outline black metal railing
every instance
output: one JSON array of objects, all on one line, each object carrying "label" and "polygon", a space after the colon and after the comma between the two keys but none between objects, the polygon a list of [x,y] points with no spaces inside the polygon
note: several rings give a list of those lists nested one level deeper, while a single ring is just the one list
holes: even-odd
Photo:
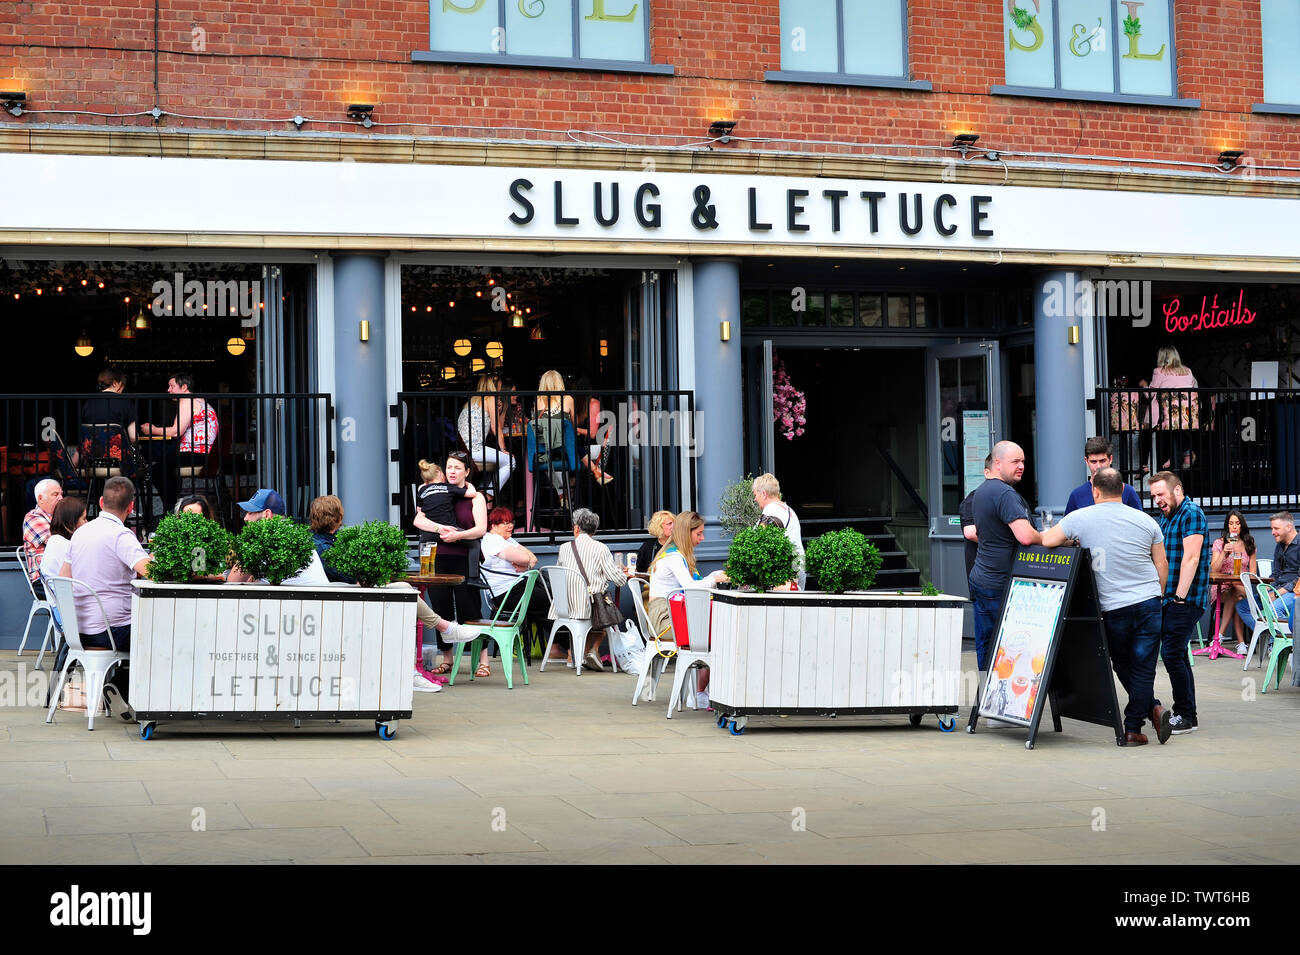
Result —
[{"label": "black metal railing", "polygon": [[[198,394],[215,413],[216,433],[204,441],[201,423],[191,435],[208,453],[181,454],[176,428],[181,404],[188,396],[102,393],[90,394],[36,395],[0,395],[0,535],[6,544],[16,543],[35,482],[50,476],[61,481],[65,495],[86,497],[93,516],[105,480],[119,473],[137,484],[136,512],[131,521],[143,535],[152,532],[166,507],[185,494],[196,493],[205,495],[228,527],[237,524],[235,504],[261,487],[273,487],[283,495],[290,515],[304,520],[312,498],[332,491],[332,402],[325,394]],[[172,428],[171,438],[152,433],[163,428]]]},{"label": "black metal railing", "polygon": [[1115,387],[1098,389],[1095,407],[1098,433],[1113,442],[1115,466],[1147,499],[1144,478],[1165,468],[1179,475],[1187,495],[1206,507],[1219,507],[1300,508],[1300,392],[1256,389],[1160,389]]},{"label": "black metal railing", "polygon": [[476,475],[470,481],[492,495],[494,505],[512,509],[518,534],[542,534],[554,540],[572,533],[571,511],[581,506],[592,510],[600,517],[600,533],[644,533],[647,517],[659,508],[676,512],[695,506],[696,468],[700,437],[695,431],[693,396],[690,391],[571,391],[561,392],[513,391],[507,394],[462,391],[401,393],[393,412],[398,421],[399,446],[393,457],[400,463],[401,489],[395,496],[404,529],[412,533],[421,458],[444,466],[451,451],[466,451],[474,459]]}]

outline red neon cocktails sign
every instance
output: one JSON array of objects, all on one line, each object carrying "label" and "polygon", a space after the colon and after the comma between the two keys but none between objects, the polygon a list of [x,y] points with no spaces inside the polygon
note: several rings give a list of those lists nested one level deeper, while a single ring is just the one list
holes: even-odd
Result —
[{"label": "red neon cocktails sign", "polygon": [[1192,311],[1187,314],[1179,314],[1180,300],[1176,297],[1162,305],[1166,332],[1189,332],[1206,331],[1234,326],[1247,325],[1254,323],[1258,313],[1244,306],[1244,289],[1239,289],[1237,300],[1221,305],[1216,294],[1212,296],[1203,296],[1199,311]]}]

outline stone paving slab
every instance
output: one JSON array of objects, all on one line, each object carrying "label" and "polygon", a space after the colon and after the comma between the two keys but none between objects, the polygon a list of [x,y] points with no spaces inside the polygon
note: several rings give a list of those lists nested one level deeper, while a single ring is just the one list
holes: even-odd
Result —
[{"label": "stone paving slab", "polygon": [[[854,719],[756,718],[742,737],[718,730],[710,713],[685,710],[666,720],[666,702],[630,707],[633,676],[550,669],[508,692],[500,675],[415,697],[415,715],[391,742],[377,739],[372,723],[161,723],[153,741],[140,741],[137,728],[104,718],[89,733],[83,715],[64,712],[50,725],[39,707],[0,707],[0,863],[383,864],[640,864],[1033,863],[1178,865],[1300,863],[1300,767],[1293,758],[1300,689],[1243,696],[1242,679],[1263,678],[1224,661],[1197,662],[1196,676],[1201,731],[1157,747],[1119,748],[1106,728],[1066,721],[1062,735],[1045,729],[1034,752],[1024,750],[1024,731],[980,727],[978,734],[940,733],[930,717],[917,729],[896,717]],[[18,669],[13,651],[0,652],[0,677]],[[1167,678],[1159,671],[1156,692],[1168,695]],[[203,810],[203,828],[195,830],[195,808]]]}]

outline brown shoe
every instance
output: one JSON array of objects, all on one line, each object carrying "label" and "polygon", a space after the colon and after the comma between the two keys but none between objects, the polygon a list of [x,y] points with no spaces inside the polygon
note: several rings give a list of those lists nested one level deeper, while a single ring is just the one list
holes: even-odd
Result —
[{"label": "brown shoe", "polygon": [[1145,745],[1149,742],[1147,736],[1139,732],[1127,732],[1125,735],[1125,746],[1136,746]]},{"label": "brown shoe", "polygon": [[1151,720],[1159,743],[1163,745],[1167,742],[1171,734],[1171,715],[1163,706],[1155,705],[1151,713]]}]

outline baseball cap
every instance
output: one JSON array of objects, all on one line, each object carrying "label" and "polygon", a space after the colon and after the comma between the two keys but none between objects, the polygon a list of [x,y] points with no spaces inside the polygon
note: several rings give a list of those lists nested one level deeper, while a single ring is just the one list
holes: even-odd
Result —
[{"label": "baseball cap", "polygon": [[273,514],[283,516],[287,514],[284,502],[280,495],[273,489],[261,488],[247,501],[239,503],[239,507],[248,512],[258,512],[270,509]]}]

